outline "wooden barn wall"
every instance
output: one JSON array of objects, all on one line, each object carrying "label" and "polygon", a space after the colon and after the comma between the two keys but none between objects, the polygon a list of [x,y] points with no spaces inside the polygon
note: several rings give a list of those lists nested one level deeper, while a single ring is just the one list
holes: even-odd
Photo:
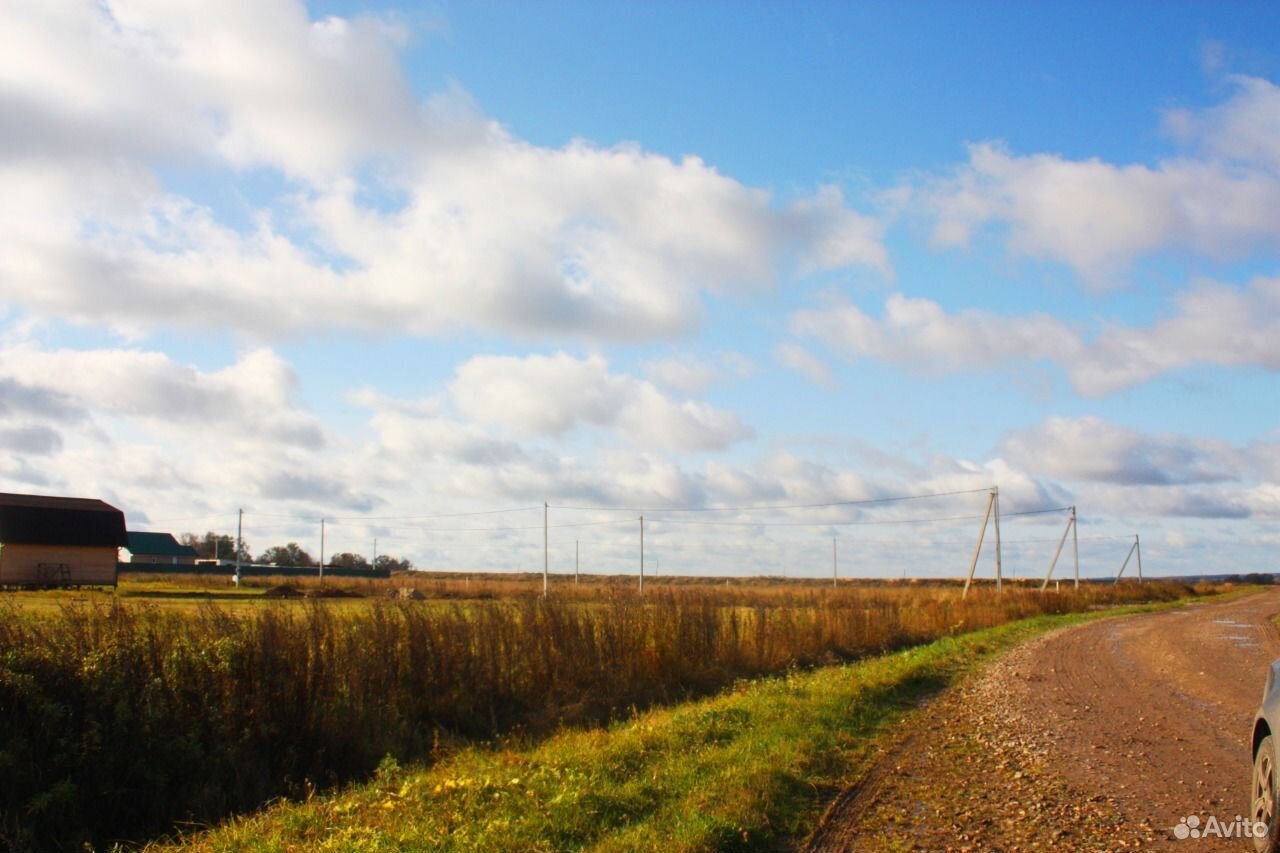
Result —
[{"label": "wooden barn wall", "polygon": [[66,564],[69,568],[70,579],[62,582],[77,585],[112,585],[116,583],[118,550],[113,547],[96,547],[8,544],[0,547],[0,585],[37,585],[54,582],[48,572],[41,570],[40,564]]}]

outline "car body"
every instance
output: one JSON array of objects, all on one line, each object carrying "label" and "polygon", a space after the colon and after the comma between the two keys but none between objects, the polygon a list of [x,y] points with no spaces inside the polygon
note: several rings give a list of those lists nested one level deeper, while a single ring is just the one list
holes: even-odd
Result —
[{"label": "car body", "polygon": [[1251,821],[1265,825],[1266,833],[1254,833],[1255,849],[1261,853],[1280,853],[1280,827],[1277,819],[1280,812],[1277,808],[1277,786],[1280,781],[1278,770],[1280,766],[1280,659],[1271,663],[1266,678],[1261,705],[1255,717],[1251,739],[1251,752],[1253,768],[1250,791],[1249,814]]}]

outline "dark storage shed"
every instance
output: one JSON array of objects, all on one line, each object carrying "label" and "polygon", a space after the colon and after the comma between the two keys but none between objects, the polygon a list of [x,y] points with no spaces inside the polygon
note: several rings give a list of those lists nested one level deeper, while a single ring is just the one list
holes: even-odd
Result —
[{"label": "dark storage shed", "polygon": [[0,586],[115,585],[117,576],[118,549],[127,545],[124,516],[120,510],[102,501],[93,499],[0,493]]}]

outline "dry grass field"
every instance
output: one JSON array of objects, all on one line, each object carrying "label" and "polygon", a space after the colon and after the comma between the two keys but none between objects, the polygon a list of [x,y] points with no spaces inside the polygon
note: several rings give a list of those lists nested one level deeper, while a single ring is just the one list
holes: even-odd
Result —
[{"label": "dry grass field", "polygon": [[747,679],[854,660],[1028,618],[1183,598],[1195,592],[1180,584],[1087,584],[1079,591],[1047,592],[1009,585],[1003,594],[981,586],[963,600],[956,585],[844,583],[838,588],[797,582],[670,582],[648,587],[642,599],[632,586],[600,579],[558,581],[545,601],[534,579],[491,576],[288,584],[266,579],[235,589],[222,580],[197,583],[176,576],[125,581],[116,591],[25,592],[7,597],[0,635],[0,766],[30,770],[0,774],[0,840],[32,849],[61,849],[164,832],[183,821],[211,821],[282,795],[297,796],[369,775],[383,759],[433,762],[468,742],[538,738],[566,727],[591,726],[709,694]]}]

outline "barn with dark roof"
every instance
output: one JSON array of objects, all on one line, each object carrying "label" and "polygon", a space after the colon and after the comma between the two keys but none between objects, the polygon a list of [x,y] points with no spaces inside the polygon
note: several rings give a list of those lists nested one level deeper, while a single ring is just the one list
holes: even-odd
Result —
[{"label": "barn with dark roof", "polygon": [[117,577],[118,549],[128,545],[124,516],[120,510],[102,501],[93,499],[0,493],[0,586],[44,586],[115,585]]}]

